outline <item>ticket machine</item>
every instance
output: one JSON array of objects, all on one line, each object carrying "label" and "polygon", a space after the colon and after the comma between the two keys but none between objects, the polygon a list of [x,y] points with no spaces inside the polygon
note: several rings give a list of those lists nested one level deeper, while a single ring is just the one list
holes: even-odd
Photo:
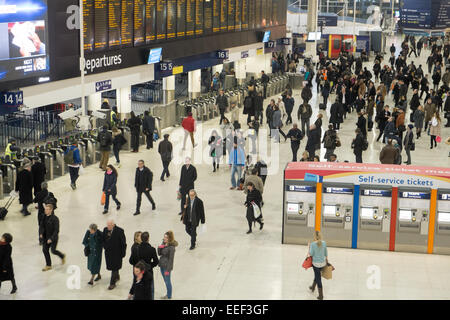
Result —
[{"label": "ticket machine", "polygon": [[363,249],[389,250],[390,229],[391,217],[391,200],[392,192],[391,188],[385,188],[374,186],[362,185],[360,189],[359,221],[358,226],[358,236],[357,247]]},{"label": "ticket machine", "polygon": [[434,248],[433,252],[439,254],[450,254],[450,190],[444,190],[442,189],[438,191],[437,200],[437,210],[435,226]]},{"label": "ticket machine", "polygon": [[427,253],[428,238],[429,218],[431,191],[428,189],[424,189],[414,188],[416,189],[399,188],[399,193],[396,237],[395,250],[397,251],[421,253]]},{"label": "ticket machine", "polygon": [[285,185],[283,229],[283,243],[298,244],[306,244],[312,239],[315,228],[315,212],[316,182],[295,181],[287,181]]},{"label": "ticket machine", "polygon": [[322,209],[322,233],[324,238],[330,246],[345,247],[351,248],[352,242],[353,196],[354,189],[353,185],[347,184],[323,184]]}]

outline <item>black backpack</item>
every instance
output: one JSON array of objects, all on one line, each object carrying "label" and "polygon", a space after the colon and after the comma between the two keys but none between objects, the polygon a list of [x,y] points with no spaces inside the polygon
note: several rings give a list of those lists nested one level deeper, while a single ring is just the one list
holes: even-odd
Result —
[{"label": "black backpack", "polygon": [[109,139],[108,138],[107,133],[101,133],[100,140],[100,146],[103,147],[108,147],[109,143]]}]

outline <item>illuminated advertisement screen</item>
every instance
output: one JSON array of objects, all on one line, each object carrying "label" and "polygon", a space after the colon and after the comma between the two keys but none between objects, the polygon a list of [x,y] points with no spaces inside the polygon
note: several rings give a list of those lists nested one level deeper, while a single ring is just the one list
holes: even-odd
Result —
[{"label": "illuminated advertisement screen", "polygon": [[47,1],[41,0],[4,0],[0,2],[0,82],[14,80],[19,80],[28,77],[48,75],[49,71],[48,36]]}]

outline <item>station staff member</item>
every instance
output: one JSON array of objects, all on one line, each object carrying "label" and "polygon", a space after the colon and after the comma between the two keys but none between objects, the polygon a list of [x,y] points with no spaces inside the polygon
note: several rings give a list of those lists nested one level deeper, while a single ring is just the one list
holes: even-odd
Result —
[{"label": "station staff member", "polygon": [[16,140],[12,138],[6,147],[5,152],[5,157],[8,156],[9,156],[10,160],[18,158],[17,157],[17,153],[20,152],[20,148],[16,146]]}]

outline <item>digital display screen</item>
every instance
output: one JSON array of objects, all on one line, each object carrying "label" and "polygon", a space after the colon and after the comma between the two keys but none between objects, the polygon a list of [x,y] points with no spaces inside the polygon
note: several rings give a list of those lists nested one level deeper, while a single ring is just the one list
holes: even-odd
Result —
[{"label": "digital display screen", "polygon": [[204,0],[204,34],[208,34],[212,33],[213,15],[213,0]]},{"label": "digital display screen", "polygon": [[157,35],[157,40],[162,40],[166,39],[167,15],[167,0],[156,0],[156,13]]},{"label": "digital display screen", "polygon": [[271,26],[272,24],[272,0],[267,0],[266,7],[266,26]]},{"label": "digital display screen", "polygon": [[235,0],[235,31],[241,31],[241,27],[242,11],[242,0]]},{"label": "digital display screen", "polygon": [[213,26],[212,24],[213,29],[213,33],[221,32],[220,31],[220,0],[212,0],[213,2],[213,22],[212,20]]},{"label": "digital display screen", "polygon": [[298,213],[299,211],[299,204],[297,203],[289,203],[288,201],[287,206],[287,212],[290,213]]},{"label": "digital display screen", "polygon": [[361,207],[361,218],[368,219],[372,219],[374,214],[374,208],[370,207]]},{"label": "digital display screen", "polygon": [[94,4],[95,20],[95,44],[94,46],[96,51],[101,51],[107,49],[107,36],[108,27],[107,23],[108,19],[107,0],[95,0]]},{"label": "digital display screen", "polygon": [[109,0],[109,7],[108,18],[109,16],[108,24],[109,44],[109,48],[115,48],[121,46],[121,24],[122,12],[121,10],[122,0]]},{"label": "digital display screen", "polygon": [[400,209],[399,212],[399,219],[402,220],[411,220],[412,218],[412,211],[407,209]]},{"label": "digital display screen", "polygon": [[308,33],[308,37],[307,41],[315,41],[315,40],[319,41],[321,38],[321,32],[310,32]]},{"label": "digital display screen", "polygon": [[263,38],[263,43],[269,42],[271,33],[270,31],[266,31]]},{"label": "digital display screen", "polygon": [[162,52],[162,48],[154,48],[156,49],[151,49],[150,52],[148,60],[148,64],[152,64],[159,63],[161,60]]},{"label": "digital display screen", "polygon": [[278,5],[279,1],[277,0],[273,0],[272,3],[272,17],[271,21],[272,25],[278,25],[279,23],[278,19],[279,15],[278,10]]},{"label": "digital display screen", "polygon": [[138,46],[144,44],[145,42],[145,1],[143,0],[135,0],[134,5],[134,46]]},{"label": "digital display screen", "polygon": [[236,0],[228,0],[228,31],[234,31],[235,25],[235,14]]},{"label": "digital display screen", "polygon": [[256,0],[248,0],[248,8],[249,6],[248,15],[248,28],[250,29],[254,29],[255,27],[255,23],[256,5]]},{"label": "digital display screen", "polygon": [[443,222],[450,223],[450,212],[438,212],[438,222]]},{"label": "digital display screen", "polygon": [[49,71],[48,37],[47,2],[43,0],[4,0],[0,2],[0,82],[12,80],[18,80],[26,77],[47,75]]},{"label": "digital display screen", "polygon": [[261,0],[261,13],[260,20],[261,18],[260,25],[261,27],[265,27],[267,25],[266,16],[267,4],[267,0]]},{"label": "digital display screen", "polygon": [[242,0],[242,12],[241,25],[241,29],[243,30],[247,30],[249,26],[249,0]]},{"label": "digital display screen", "polygon": [[220,0],[220,31],[226,31],[228,30],[227,25],[228,27],[228,0]]},{"label": "digital display screen", "polygon": [[198,35],[202,35],[204,31],[204,18],[203,7],[204,1],[202,0],[196,0],[195,20],[195,34]]},{"label": "digital display screen", "polygon": [[262,17],[262,1],[264,0],[254,0],[255,2],[255,28],[259,28],[261,27]]},{"label": "digital display screen", "polygon": [[146,42],[147,44],[152,42],[156,40],[156,0],[146,0],[146,9],[145,14],[146,24],[145,29],[146,27]]},{"label": "digital display screen", "polygon": [[192,36],[194,35],[195,23],[196,22],[195,9],[196,0],[186,0],[186,36]]},{"label": "digital display screen", "polygon": [[85,52],[92,52],[94,48],[94,35],[95,37],[94,30],[94,0],[83,0],[83,28],[84,48]]},{"label": "digital display screen", "polygon": [[176,25],[177,11],[176,13],[177,7],[177,0],[167,0],[167,39],[172,39],[176,37]]},{"label": "digital display screen", "polygon": [[336,212],[336,206],[332,205],[324,205],[324,215],[331,216],[331,215],[335,216]]},{"label": "digital display screen", "polygon": [[186,28],[186,0],[178,0],[177,3],[177,36],[178,38],[183,37],[185,36]]},{"label": "digital display screen", "polygon": [[121,17],[121,43],[122,47],[133,47],[133,31],[134,27],[133,20],[133,14],[134,4],[133,0],[122,0]]}]

